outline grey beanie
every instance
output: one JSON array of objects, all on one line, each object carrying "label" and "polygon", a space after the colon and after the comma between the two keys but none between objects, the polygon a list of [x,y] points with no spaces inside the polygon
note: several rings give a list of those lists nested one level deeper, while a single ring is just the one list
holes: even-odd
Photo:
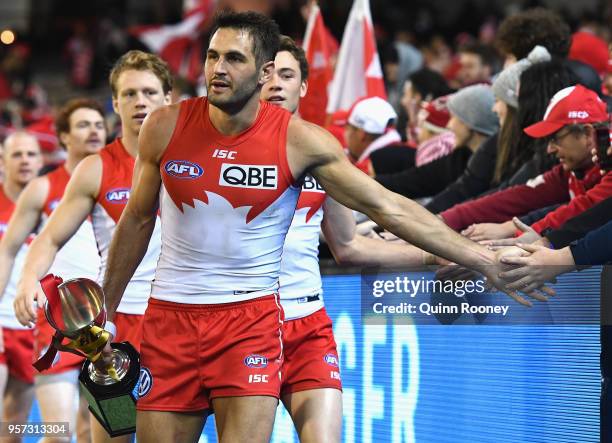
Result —
[{"label": "grey beanie", "polygon": [[498,129],[499,124],[497,116],[492,110],[494,102],[494,96],[490,86],[485,84],[478,84],[463,88],[451,96],[447,104],[449,111],[453,114],[472,130],[489,136],[494,134]]},{"label": "grey beanie", "polygon": [[551,60],[551,56],[545,47],[538,45],[531,51],[527,57],[515,63],[502,71],[497,77],[493,83],[492,88],[496,98],[503,101],[509,106],[514,108],[518,108],[518,96],[519,80],[522,73],[531,66],[535,64]]}]

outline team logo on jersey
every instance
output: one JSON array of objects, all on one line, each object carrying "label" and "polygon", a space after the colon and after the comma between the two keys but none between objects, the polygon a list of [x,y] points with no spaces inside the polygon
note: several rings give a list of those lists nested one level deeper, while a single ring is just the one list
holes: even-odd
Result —
[{"label": "team logo on jersey", "polygon": [[338,367],[339,365],[338,358],[335,354],[329,353],[324,356],[324,361],[329,365],[334,367]]},{"label": "team logo on jersey", "polygon": [[304,184],[303,182],[302,189],[303,191],[325,193],[325,191],[320,185],[312,176],[308,175],[304,178]]},{"label": "team logo on jersey", "polygon": [[252,368],[263,368],[267,367],[268,363],[268,361],[267,357],[256,354],[251,354],[244,359],[244,363],[247,367]]},{"label": "team logo on jersey", "polygon": [[48,206],[49,206],[50,211],[54,211],[59,204],[60,200],[61,199],[55,199],[51,201]]},{"label": "team logo on jersey", "polygon": [[201,166],[195,163],[183,160],[171,160],[166,163],[164,167],[165,171],[170,175],[177,178],[182,179],[194,179],[199,177],[203,175],[204,170]]},{"label": "team logo on jersey", "polygon": [[151,373],[149,369],[145,367],[141,367],[138,381],[134,389],[135,396],[137,399],[146,396],[150,391],[152,387],[153,379]]},{"label": "team logo on jersey", "polygon": [[111,203],[118,204],[127,204],[130,194],[130,188],[116,188],[109,190],[106,194],[106,200]]},{"label": "team logo on jersey", "polygon": [[4,234],[6,232],[8,225],[5,223],[0,223],[0,234]]},{"label": "team logo on jersey", "polygon": [[276,189],[278,185],[278,173],[276,165],[251,165],[229,164],[224,163],[221,166],[219,181],[219,186],[235,187],[270,190]]}]

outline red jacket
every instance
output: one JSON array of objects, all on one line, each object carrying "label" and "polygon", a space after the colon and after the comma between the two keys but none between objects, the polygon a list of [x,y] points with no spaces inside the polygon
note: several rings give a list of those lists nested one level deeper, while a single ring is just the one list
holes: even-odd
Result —
[{"label": "red jacket", "polygon": [[584,178],[578,180],[573,172],[564,171],[561,165],[558,165],[524,185],[514,186],[480,198],[456,205],[440,214],[449,226],[456,230],[461,230],[474,223],[481,223],[485,222],[498,223],[506,222],[513,217],[526,214],[533,210],[561,203],[566,203],[549,213],[542,219],[532,226],[538,233],[547,228],[558,228],[567,220],[605,199],[612,196],[612,172],[608,172],[605,176],[601,176],[598,166],[594,166],[585,173]]}]

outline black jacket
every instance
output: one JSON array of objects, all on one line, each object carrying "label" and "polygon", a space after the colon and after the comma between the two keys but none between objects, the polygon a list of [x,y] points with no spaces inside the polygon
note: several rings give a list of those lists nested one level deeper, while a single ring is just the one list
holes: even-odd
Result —
[{"label": "black jacket", "polygon": [[417,198],[428,197],[437,194],[458,178],[464,171],[472,153],[470,149],[466,147],[458,147],[449,154],[419,167],[414,167],[398,173],[377,175],[375,179],[386,188],[409,198]]}]

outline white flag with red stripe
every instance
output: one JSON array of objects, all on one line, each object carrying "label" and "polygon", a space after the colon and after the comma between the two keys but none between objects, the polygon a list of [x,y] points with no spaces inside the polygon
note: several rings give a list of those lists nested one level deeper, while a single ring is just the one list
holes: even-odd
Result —
[{"label": "white flag with red stripe", "polygon": [[216,4],[216,0],[186,0],[184,4],[183,18],[180,22],[170,25],[154,25],[134,26],[128,31],[140,40],[152,51],[160,55],[168,64],[172,72],[193,81],[197,80],[201,70],[203,61],[201,35],[206,19],[210,16]]},{"label": "white flag with red stripe", "polygon": [[354,0],[344,32],[327,106],[327,113],[331,114],[338,110],[347,109],[359,98],[377,96],[386,99],[386,95],[381,65],[377,50],[372,21],[369,0]]},{"label": "white flag with red stripe", "polygon": [[308,90],[306,95],[300,102],[299,112],[301,117],[306,120],[319,125],[325,125],[325,113],[321,111],[326,109],[328,100],[328,89],[333,78],[332,58],[334,50],[330,41],[329,33],[324,24],[320,9],[316,3],[312,5],[307,24],[303,45],[309,67]]}]

